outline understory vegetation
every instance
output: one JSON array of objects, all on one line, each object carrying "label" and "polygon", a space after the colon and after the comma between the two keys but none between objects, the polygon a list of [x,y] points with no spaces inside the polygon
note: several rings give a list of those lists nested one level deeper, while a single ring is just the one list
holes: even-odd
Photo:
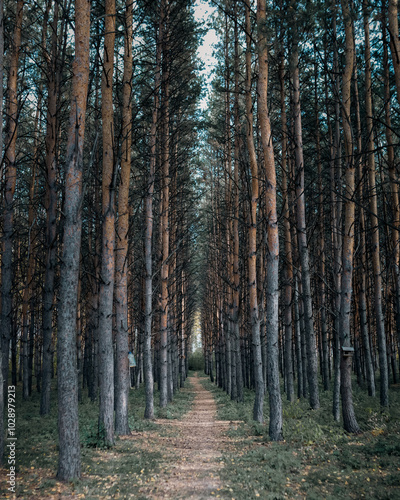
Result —
[{"label": "understory vegetation", "polygon": [[[156,476],[160,469],[163,456],[159,448],[155,444],[156,438],[173,432],[164,428],[163,423],[143,419],[146,395],[142,384],[139,389],[131,389],[129,397],[129,422],[132,435],[117,440],[113,448],[105,447],[103,438],[98,431],[98,406],[86,398],[79,406],[79,419],[82,462],[82,477],[80,481],[63,483],[55,479],[58,455],[57,408],[55,403],[50,415],[39,417],[40,393],[32,393],[32,399],[26,402],[17,394],[16,422],[17,452],[16,497],[30,499],[48,497],[59,494],[67,496],[74,495],[79,498],[91,499],[100,498],[142,498],[139,491],[141,486],[156,481]],[[180,419],[191,407],[194,393],[190,391],[190,384],[187,380],[183,389],[177,393],[173,401],[165,409],[155,404],[155,418],[160,419]],[[6,478],[0,477],[0,498],[13,498],[7,490]],[[147,440],[147,432],[152,435]]]},{"label": "understory vegetation", "polygon": [[[354,395],[355,409],[363,433],[355,436],[345,432],[340,422],[334,422],[330,412],[331,391],[321,391],[322,409],[312,411],[307,400],[283,401],[284,442],[270,442],[268,435],[268,404],[264,403],[264,423],[253,422],[252,415],[254,392],[244,389],[244,403],[233,402],[226,393],[209,381],[203,373],[198,373],[205,388],[211,392],[217,403],[217,419],[230,421],[227,437],[229,445],[222,458],[223,466],[218,472],[223,486],[212,493],[214,497],[241,500],[257,498],[274,499],[292,498],[323,499],[369,498],[390,500],[400,498],[399,476],[400,472],[400,385],[391,385],[391,406],[382,410],[378,398],[370,398],[355,384]],[[45,498],[55,496],[91,499],[110,498],[125,498],[146,499],[140,489],[155,485],[166,466],[162,440],[170,438],[179,432],[177,428],[166,426],[161,419],[181,419],[191,409],[194,395],[189,379],[167,408],[155,407],[156,421],[142,419],[145,403],[144,387],[130,390],[129,408],[131,436],[119,438],[113,448],[107,448],[98,433],[97,418],[97,406],[86,399],[79,407],[82,461],[82,480],[65,483],[55,480],[57,464],[57,405],[47,417],[39,417],[40,395],[35,393],[30,401],[22,404],[22,399],[17,397],[17,497],[26,499]],[[0,482],[0,498],[10,498],[4,478]]]},{"label": "understory vegetation", "polygon": [[361,498],[394,500],[400,498],[400,385],[391,386],[391,404],[389,408],[381,409],[378,399],[370,398],[354,384],[354,401],[357,417],[362,430],[360,435],[352,435],[344,431],[341,423],[334,421],[330,411],[331,391],[321,392],[321,410],[311,410],[307,400],[297,400],[291,403],[283,399],[283,420],[284,442],[270,442],[268,436],[268,406],[265,400],[264,409],[265,424],[254,422],[252,416],[254,392],[244,389],[244,403],[232,402],[227,394],[207,379],[203,379],[204,386],[213,393],[218,405],[218,419],[232,421],[228,435],[233,439],[234,447],[224,458],[224,467],[221,471],[222,482],[231,482],[225,493],[238,500],[253,498],[279,499],[288,498],[326,499]]}]

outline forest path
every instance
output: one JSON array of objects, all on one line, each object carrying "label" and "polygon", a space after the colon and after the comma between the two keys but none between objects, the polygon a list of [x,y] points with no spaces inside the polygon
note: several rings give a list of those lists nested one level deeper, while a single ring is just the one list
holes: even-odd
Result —
[{"label": "forest path", "polygon": [[207,499],[222,496],[220,492],[222,485],[219,475],[219,470],[223,467],[222,454],[227,448],[229,439],[224,436],[224,432],[229,426],[229,422],[216,420],[217,407],[212,393],[205,389],[196,373],[195,376],[188,378],[195,395],[192,409],[180,420],[157,420],[161,425],[174,430],[173,437],[162,438],[160,443],[165,462],[164,472],[157,477],[157,484],[150,489],[145,487],[140,490],[147,498],[158,499]]}]

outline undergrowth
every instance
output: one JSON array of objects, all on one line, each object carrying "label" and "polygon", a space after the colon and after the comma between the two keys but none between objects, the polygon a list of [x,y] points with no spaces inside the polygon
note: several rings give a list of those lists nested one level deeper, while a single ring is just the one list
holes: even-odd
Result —
[{"label": "undergrowth", "polygon": [[[125,498],[141,498],[140,487],[154,482],[163,457],[156,446],[151,446],[151,440],[157,441],[158,437],[173,432],[164,428],[162,424],[143,419],[145,404],[144,386],[137,389],[131,389],[129,396],[129,424],[133,435],[128,438],[116,436],[115,447],[105,448],[102,434],[98,427],[98,402],[91,402],[86,396],[83,402],[79,404],[79,419],[82,465],[82,479],[67,485],[56,480],[58,453],[57,410],[57,394],[54,386],[52,393],[52,407],[49,415],[41,417],[39,413],[40,403],[40,394],[34,392],[30,400],[22,401],[21,387],[17,387],[16,421],[17,454],[16,497],[29,499],[75,495],[79,498],[95,499],[116,497]],[[155,417],[176,419],[181,417],[190,410],[194,395],[190,388],[189,381],[185,381],[185,388],[176,393],[172,402],[164,409],[159,407],[159,391],[154,392]],[[7,491],[6,474],[8,469],[0,469],[0,498],[11,498],[12,494]],[[143,435],[145,443],[139,444],[134,435]]]},{"label": "undergrowth", "polygon": [[284,442],[270,442],[268,435],[268,396],[265,401],[264,410],[265,424],[253,423],[252,416],[254,392],[244,389],[244,403],[233,402],[222,389],[205,379],[201,382],[212,392],[217,402],[219,419],[232,421],[227,434],[233,438],[234,449],[224,456],[225,467],[221,471],[221,479],[229,484],[222,493],[238,500],[253,498],[278,499],[289,498],[326,499],[356,499],[360,498],[389,499],[400,499],[400,387],[392,387],[390,393],[390,408],[381,409],[378,398],[370,398],[354,383],[354,400],[356,415],[362,430],[361,435],[350,435],[343,430],[341,422],[335,422],[332,416],[332,391],[320,392],[321,407],[318,411],[310,409],[308,400],[297,400],[290,404],[283,393],[283,426]]}]

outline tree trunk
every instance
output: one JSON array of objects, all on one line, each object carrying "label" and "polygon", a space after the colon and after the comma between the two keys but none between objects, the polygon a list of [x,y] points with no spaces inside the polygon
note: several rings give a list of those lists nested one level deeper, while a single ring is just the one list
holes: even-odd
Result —
[{"label": "tree trunk", "polygon": [[232,195],[231,136],[230,83],[229,31],[228,13],[226,10],[225,15],[224,63],[225,67],[225,108],[224,151],[224,173],[225,195],[225,210],[227,221],[225,231],[227,259],[227,270],[221,272],[227,272],[227,295],[228,299],[227,316],[228,319],[226,333],[229,336],[231,344],[231,363],[232,369],[231,373],[232,377],[231,390],[230,396],[232,400],[237,401],[237,378],[236,363],[237,359],[236,352],[235,329],[235,314],[233,301],[234,289],[234,253],[235,237],[233,229],[233,218],[231,218],[232,200]]},{"label": "tree trunk", "polygon": [[102,195],[102,251],[101,274],[99,301],[99,376],[100,405],[99,410],[99,433],[104,436],[104,440],[107,445],[114,445],[114,364],[113,341],[113,301],[115,262],[114,258],[115,236],[115,199],[116,167],[113,150],[114,127],[113,116],[113,83],[115,28],[115,0],[105,0],[105,27],[103,61],[102,88],[102,120],[103,154]]},{"label": "tree trunk", "polygon": [[162,26],[160,22],[158,37],[156,34],[157,45],[156,54],[156,63],[154,83],[154,105],[152,113],[152,123],[150,133],[150,162],[145,204],[145,307],[144,355],[144,367],[146,402],[144,418],[150,419],[154,419],[154,385],[151,348],[152,330],[152,295],[153,291],[152,268],[152,245],[153,223],[153,199],[156,163],[156,150],[157,126],[159,110],[160,69],[161,55],[161,42]]},{"label": "tree trunk", "polygon": [[50,398],[52,351],[53,312],[54,296],[54,285],[57,245],[56,246],[57,236],[57,194],[56,190],[57,176],[56,144],[57,134],[57,98],[58,94],[57,61],[57,45],[58,3],[55,1],[52,27],[52,41],[51,54],[48,64],[48,73],[49,77],[48,90],[47,128],[46,135],[46,210],[47,214],[46,227],[46,267],[44,281],[43,306],[43,369],[40,414],[45,415],[50,412]]},{"label": "tree trunk", "polygon": [[266,293],[267,343],[268,383],[270,413],[269,436],[273,441],[283,440],[282,429],[282,407],[279,378],[278,348],[279,328],[279,278],[278,274],[279,262],[279,237],[277,213],[277,196],[275,162],[272,142],[271,125],[269,120],[267,95],[268,85],[268,50],[266,34],[266,0],[257,0],[258,53],[259,71],[257,88],[258,94],[258,111],[261,134],[261,140],[265,171],[265,206],[267,221],[267,243],[266,258],[267,274]]},{"label": "tree trunk", "polygon": [[[341,163],[342,159],[342,151],[340,137],[340,105],[339,98],[340,92],[336,18],[337,14],[336,0],[333,0],[333,21],[334,55],[333,71],[335,75],[334,87],[335,99],[335,126],[333,132],[329,120],[328,127],[328,131],[331,147],[330,169],[331,195],[331,208],[333,257],[334,261],[333,266],[333,281],[334,285],[333,304],[333,336],[334,370],[333,394],[332,411],[335,421],[339,421],[340,417],[340,356],[339,327],[341,298],[340,294],[341,288],[342,256],[342,208],[343,204],[342,200],[343,196],[342,167]],[[328,49],[325,44],[325,54]],[[329,106],[328,109],[327,107],[329,117]]]},{"label": "tree trunk", "polygon": [[284,219],[285,251],[285,260],[284,277],[285,281],[284,290],[284,320],[283,318],[285,333],[285,377],[287,398],[291,403],[294,399],[293,364],[292,355],[292,339],[293,335],[292,326],[292,293],[293,273],[292,252],[290,222],[288,185],[287,158],[287,124],[285,94],[284,79],[285,71],[283,55],[280,61],[279,73],[280,89],[281,113],[282,137],[282,145],[281,143],[282,153],[281,165],[282,171],[282,187],[284,202],[284,211],[283,215]]},{"label": "tree trunk", "polygon": [[305,330],[307,355],[307,374],[309,389],[310,402],[311,408],[315,409],[320,408],[318,384],[318,367],[316,343],[314,329],[314,327],[311,287],[310,263],[306,229],[305,199],[304,186],[304,164],[302,138],[301,107],[300,106],[300,90],[297,40],[294,40],[292,48],[292,59],[291,64],[293,84],[293,110],[296,171],[297,223],[297,232],[300,259],[303,297]]},{"label": "tree trunk", "polygon": [[352,394],[351,379],[352,356],[349,350],[351,342],[350,331],[350,323],[352,292],[354,237],[355,209],[354,195],[355,185],[355,173],[353,151],[353,140],[350,109],[351,105],[351,84],[354,67],[354,54],[353,25],[347,0],[341,0],[345,29],[346,44],[345,53],[346,62],[343,76],[342,89],[342,115],[345,145],[346,164],[345,183],[346,192],[343,249],[342,258],[343,267],[341,289],[340,321],[339,325],[340,337],[340,365],[342,412],[344,429],[348,432],[356,433],[360,432],[354,411]]},{"label": "tree trunk", "polygon": [[324,202],[323,183],[320,134],[319,108],[318,105],[318,67],[315,62],[315,108],[316,130],[316,144],[317,154],[318,176],[319,202],[318,200],[319,216],[319,236],[320,242],[318,251],[319,269],[320,276],[319,281],[319,295],[321,304],[320,309],[321,350],[322,354],[320,361],[322,369],[323,386],[325,391],[329,390],[329,367],[328,337],[326,315],[326,287],[325,283],[326,275],[326,270],[325,263],[326,259],[325,252],[325,225]]},{"label": "tree trunk", "polygon": [[304,394],[303,381],[303,362],[301,348],[301,333],[300,328],[299,307],[299,303],[297,285],[298,279],[296,275],[294,278],[295,285],[294,296],[294,317],[296,346],[297,370],[297,378],[298,382],[297,395],[298,399],[302,398]]},{"label": "tree trunk", "polygon": [[[400,224],[400,216],[399,193],[393,142],[391,121],[390,78],[386,32],[386,2],[382,0],[382,30],[383,48],[384,86],[385,118],[386,125],[385,129],[385,133],[387,145],[387,159],[390,183],[392,220],[392,228],[391,233],[393,258],[393,274],[395,293],[397,338],[400,346],[400,244],[399,240]],[[400,44],[397,36],[396,41],[391,38],[391,47],[395,68],[397,64],[396,78],[400,80],[400,51]],[[396,16],[394,19],[392,13],[392,29],[398,32],[397,7],[396,8]],[[400,103],[400,97],[398,99]]]},{"label": "tree trunk", "polygon": [[246,89],[245,93],[247,128],[246,133],[250,167],[251,173],[250,203],[248,235],[248,272],[250,320],[252,335],[253,359],[254,366],[255,398],[253,410],[253,420],[260,422],[264,422],[263,412],[264,390],[264,385],[262,367],[262,358],[260,332],[260,325],[257,296],[257,271],[256,267],[257,235],[257,208],[259,195],[257,158],[254,143],[253,120],[253,109],[251,93],[251,79],[252,75],[251,60],[251,33],[250,12],[249,8],[246,4]]},{"label": "tree trunk", "polygon": [[161,276],[161,310],[160,327],[161,335],[160,358],[161,365],[160,386],[160,407],[166,407],[168,400],[168,288],[169,266],[168,260],[169,254],[169,163],[169,72],[169,0],[162,0],[162,7],[161,20],[163,28],[161,37],[162,47],[162,104],[161,109],[162,131],[162,142],[161,146],[162,164],[162,202],[161,225],[162,251]]},{"label": "tree trunk", "polygon": [[118,227],[117,231],[118,243],[118,250],[116,254],[115,291],[116,313],[116,358],[115,429],[116,435],[130,435],[128,419],[128,399],[130,384],[130,372],[128,355],[129,351],[128,306],[128,261],[127,257],[129,246],[128,238],[129,222],[129,193],[131,161],[132,125],[132,108],[131,104],[132,92],[132,77],[133,5],[131,1],[126,0],[125,23],[124,70],[123,79],[122,130],[123,137],[121,149],[122,151],[120,181],[118,200]]},{"label": "tree trunk", "polygon": [[16,149],[18,114],[17,82],[23,12],[24,0],[17,0],[15,26],[10,49],[11,53],[7,92],[8,100],[6,130],[6,146],[4,161],[5,169],[3,186],[4,191],[3,202],[4,206],[3,217],[3,249],[1,263],[1,318],[0,329],[2,362],[3,390],[6,391],[8,375],[9,348],[12,330],[12,316],[13,256],[14,226],[14,196],[16,185],[17,170],[16,165]]},{"label": "tree trunk", "polygon": [[363,181],[363,166],[364,168],[362,145],[362,137],[361,120],[356,66],[355,65],[354,87],[355,93],[356,115],[357,139],[357,164],[358,182],[359,212],[358,216],[359,222],[359,243],[360,251],[359,253],[360,269],[358,277],[358,306],[360,329],[364,355],[368,392],[370,396],[375,397],[375,377],[374,370],[370,348],[370,338],[368,325],[367,304],[367,278],[367,257],[365,217],[364,208],[362,203],[364,182]]},{"label": "tree trunk", "polygon": [[75,0],[75,58],[73,69],[70,121],[68,137],[66,171],[63,248],[60,282],[60,293],[58,309],[58,341],[57,345],[58,357],[58,415],[59,437],[59,459],[57,476],[59,480],[70,481],[81,476],[78,413],[78,380],[76,356],[76,333],[77,299],[82,222],[81,217],[83,147],[84,140],[85,118],[89,73],[90,6],[88,0]]},{"label": "tree trunk", "polygon": [[365,0],[363,0],[363,9],[365,40],[365,60],[366,110],[367,149],[369,192],[369,208],[371,228],[372,250],[372,260],[374,280],[374,305],[376,321],[376,330],[379,356],[380,376],[380,400],[381,406],[389,406],[389,391],[388,368],[386,346],[386,340],[384,318],[382,307],[382,282],[380,256],[380,246],[376,184],[373,121],[372,96],[371,57],[369,29],[369,14],[367,5]]},{"label": "tree trunk", "polygon": [[232,316],[233,332],[236,356],[236,371],[237,393],[237,400],[243,402],[243,383],[240,341],[239,316],[240,275],[239,277],[239,253],[240,249],[239,244],[239,162],[240,136],[239,101],[239,49],[238,30],[237,7],[237,1],[235,1],[234,46],[235,53],[234,68],[235,79],[234,116],[234,129],[235,133],[234,144],[234,184],[233,188],[234,192],[233,207],[233,293]]},{"label": "tree trunk", "polygon": [[28,341],[29,333],[29,308],[32,303],[33,280],[35,275],[36,267],[36,258],[35,245],[38,233],[38,229],[35,215],[35,198],[37,178],[38,133],[39,127],[39,112],[42,100],[38,97],[38,106],[35,118],[35,143],[33,157],[31,182],[29,196],[28,225],[29,230],[28,243],[28,266],[26,283],[23,296],[21,320],[22,326],[22,337],[21,341],[23,382],[22,394],[25,401],[30,397],[29,383],[29,345]]}]

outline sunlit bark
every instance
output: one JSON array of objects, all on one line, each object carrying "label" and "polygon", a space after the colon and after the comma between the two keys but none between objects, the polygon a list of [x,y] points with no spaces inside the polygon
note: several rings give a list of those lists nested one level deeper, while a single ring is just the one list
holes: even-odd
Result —
[{"label": "sunlit bark", "polygon": [[266,293],[267,349],[269,405],[270,413],[269,435],[271,439],[276,441],[283,439],[282,430],[282,406],[279,379],[278,346],[279,328],[278,316],[279,282],[278,272],[279,262],[279,236],[277,214],[277,191],[275,161],[272,141],[271,126],[269,117],[267,93],[268,89],[268,42],[266,34],[266,0],[258,0],[257,5],[258,55],[259,71],[257,88],[258,94],[258,113],[265,172],[265,205],[267,232],[266,264],[267,268]]}]

